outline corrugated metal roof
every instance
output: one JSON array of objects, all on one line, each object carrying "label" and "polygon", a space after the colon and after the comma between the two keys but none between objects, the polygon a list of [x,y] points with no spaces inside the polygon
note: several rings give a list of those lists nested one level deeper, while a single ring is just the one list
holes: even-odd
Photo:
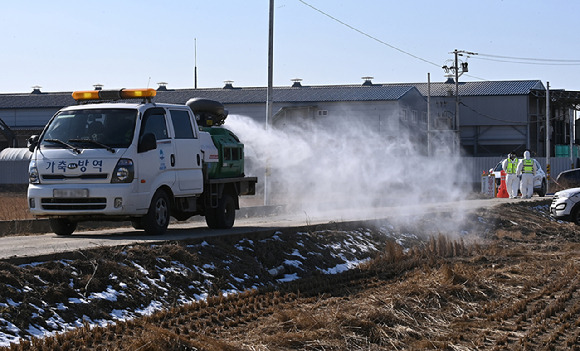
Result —
[{"label": "corrugated metal roof", "polygon": [[[294,88],[290,87],[277,87],[273,89],[273,101],[278,102],[328,102],[351,101],[384,101],[397,100],[415,88],[409,85],[402,86],[371,86],[367,87],[357,86],[318,86]],[[236,88],[232,89],[187,89],[171,91],[159,91],[154,101],[162,102],[183,104],[189,99],[193,97],[201,97],[216,100],[226,104],[251,103],[262,103],[266,101],[267,88]]]},{"label": "corrugated metal roof", "polygon": [[[397,84],[376,84],[371,86],[353,85],[284,87],[275,87],[273,91],[273,101],[278,102],[292,103],[309,102],[369,101],[382,101],[397,100],[415,88],[424,96],[427,96],[428,83],[399,83]],[[192,97],[201,97],[219,101],[225,104],[262,103],[266,101],[266,87],[250,87],[248,88],[218,89],[183,89],[159,91],[154,101],[158,102],[183,104]],[[531,89],[546,89],[540,80],[521,80],[519,81],[500,81],[466,82],[459,82],[459,95],[464,96],[522,95],[528,95]],[[24,94],[0,94],[0,109],[49,108],[57,108],[77,104],[72,98],[71,92],[56,92],[54,93]],[[431,83],[431,97],[452,95],[455,91],[455,83]]]},{"label": "corrugated metal roof", "polygon": [[0,94],[0,108],[7,109],[43,108],[60,108],[64,106],[72,105],[76,103],[72,96],[72,92],[56,92],[52,93],[28,94]]},{"label": "corrugated metal roof", "polygon": [[[516,81],[492,81],[470,82],[459,82],[458,86],[459,96],[495,96],[518,95],[527,95],[534,89],[545,90],[543,83],[539,80],[518,80]],[[431,96],[448,96],[450,91],[455,94],[455,82],[448,83],[444,82],[442,83],[431,83]],[[427,96],[428,92],[428,83],[416,83],[411,85],[415,86],[420,91],[423,96]]]}]

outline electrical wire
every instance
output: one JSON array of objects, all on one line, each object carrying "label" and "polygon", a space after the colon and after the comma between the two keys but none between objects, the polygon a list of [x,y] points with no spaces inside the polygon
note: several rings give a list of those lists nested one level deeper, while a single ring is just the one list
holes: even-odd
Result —
[{"label": "electrical wire", "polygon": [[548,62],[559,63],[569,63],[580,64],[580,60],[560,59],[554,59],[534,58],[516,57],[506,56],[494,55],[482,53],[478,53],[478,56],[491,57],[489,58],[504,59],[514,60],[533,61]]},{"label": "electrical wire", "polygon": [[580,60],[576,63],[565,63],[559,62],[561,63],[552,62],[554,63],[542,62],[534,62],[516,61],[504,60],[488,58],[478,57],[473,57],[476,59],[499,62],[512,63],[520,64],[537,65],[559,66],[575,66],[580,65]]},{"label": "electrical wire", "polygon": [[[404,54],[439,68],[441,68],[441,65],[428,60],[413,54],[397,47],[373,36],[346,23],[343,21],[321,10],[303,0],[297,0],[306,6],[314,10],[338,23],[356,32],[381,44],[389,47]],[[466,76],[483,81],[487,81],[487,79],[474,76],[469,74],[465,74]]]},{"label": "electrical wire", "polygon": [[426,59],[420,57],[397,47],[393,45],[379,39],[365,32],[354,27],[327,13],[302,0],[297,0],[306,6],[333,20],[350,29],[373,40],[409,56],[424,62],[435,66],[440,68],[442,66]]},{"label": "electrical wire", "polygon": [[[580,65],[580,60],[541,59],[537,58],[527,58],[504,56],[477,53],[475,56],[470,55],[467,57],[478,58],[484,60],[497,61],[501,62],[543,65]],[[302,0],[297,0],[306,6],[339,23],[344,26],[381,44],[387,46],[404,54],[437,67],[440,67],[440,65],[410,53],[395,46],[385,42],[336,18],[325,12]],[[492,120],[508,123],[513,126],[523,126],[527,125],[527,122],[518,122],[494,117],[480,112],[462,102],[459,103],[476,114]],[[466,75],[481,80],[487,80],[476,76]],[[561,116],[554,116],[549,119],[553,121]],[[510,60],[522,60],[520,61],[508,61]],[[524,62],[526,61],[538,61],[536,62]]]},{"label": "electrical wire", "polygon": [[[476,59],[499,62],[522,64],[535,65],[562,66],[573,66],[580,65],[580,60],[532,58],[521,57],[505,56],[481,53],[477,53],[475,56],[469,55],[468,57]],[[437,67],[441,67],[441,65],[428,60],[411,53],[384,41],[357,28],[325,12],[303,0],[297,0],[304,5],[321,14],[346,27],[368,38],[418,60],[419,60]],[[486,79],[468,74],[465,76],[484,81],[488,81]]]}]

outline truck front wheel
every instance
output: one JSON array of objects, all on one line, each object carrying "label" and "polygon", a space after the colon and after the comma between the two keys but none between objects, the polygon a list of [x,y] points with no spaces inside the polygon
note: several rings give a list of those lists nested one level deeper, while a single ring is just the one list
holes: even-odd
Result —
[{"label": "truck front wheel", "polygon": [[71,235],[75,231],[77,227],[77,223],[64,218],[50,218],[49,221],[50,226],[53,232],[58,235],[67,236]]},{"label": "truck front wheel", "polygon": [[214,229],[227,229],[232,228],[235,220],[235,202],[233,198],[230,194],[224,193],[220,199],[217,208],[211,208],[207,210],[205,216],[208,227]]},{"label": "truck front wheel", "polygon": [[164,234],[168,226],[170,218],[170,205],[168,196],[166,192],[162,190],[158,190],[154,195],[147,213],[141,220],[142,227],[147,235],[159,235]]}]

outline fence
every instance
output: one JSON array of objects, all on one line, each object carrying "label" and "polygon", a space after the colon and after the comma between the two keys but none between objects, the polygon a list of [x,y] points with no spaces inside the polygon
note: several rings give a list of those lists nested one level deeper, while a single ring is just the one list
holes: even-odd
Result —
[{"label": "fence", "polygon": [[[496,164],[504,160],[503,158],[497,157],[463,157],[463,163],[468,169],[471,175],[471,180],[473,183],[475,189],[481,184],[481,178],[483,171],[488,172],[491,168],[495,168]],[[575,165],[572,167],[571,161],[569,157],[550,157],[550,178],[555,179],[560,172],[573,168],[575,168],[579,159],[575,159]],[[546,157],[535,158],[546,173]]]}]

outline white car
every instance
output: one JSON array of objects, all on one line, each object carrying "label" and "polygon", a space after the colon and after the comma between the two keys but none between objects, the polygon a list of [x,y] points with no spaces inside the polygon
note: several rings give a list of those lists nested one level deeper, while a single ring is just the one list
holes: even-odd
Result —
[{"label": "white car", "polygon": [[[534,159],[537,171],[534,177],[534,192],[538,194],[539,197],[544,197],[547,191],[547,179],[546,175],[538,161]],[[492,173],[495,175],[496,181],[497,186],[499,187],[501,182],[501,172],[503,168],[502,165],[503,160],[497,164],[494,168],[490,169],[490,173]]]},{"label": "white car", "polygon": [[580,225],[580,188],[570,188],[555,193],[550,208],[550,214],[553,218],[573,222],[578,225]]}]

